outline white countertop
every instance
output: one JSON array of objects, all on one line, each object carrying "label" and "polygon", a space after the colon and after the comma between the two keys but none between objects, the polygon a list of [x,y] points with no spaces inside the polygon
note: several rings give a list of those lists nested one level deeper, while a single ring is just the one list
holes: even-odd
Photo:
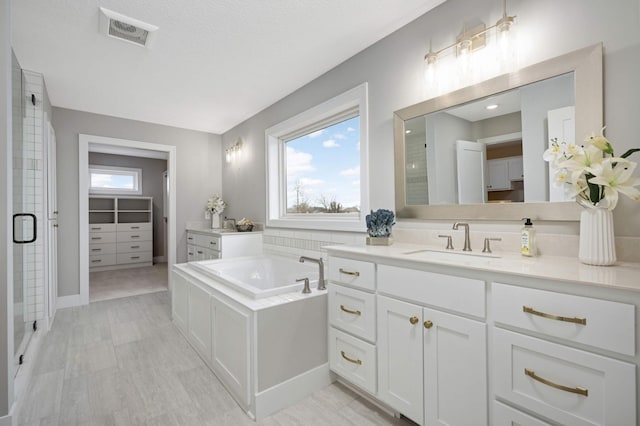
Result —
[{"label": "white countertop", "polygon": [[262,234],[262,231],[240,232],[235,231],[227,229],[217,228],[214,229],[210,228],[205,228],[187,227],[186,229],[187,231],[196,232],[218,236],[237,235],[258,234]]},{"label": "white countertop", "polygon": [[[612,266],[595,266],[582,264],[577,258],[554,256],[526,257],[512,253],[495,252],[490,255],[498,257],[480,261],[466,260],[462,255],[459,260],[427,259],[419,254],[406,254],[412,252],[427,250],[449,253],[441,247],[402,243],[395,243],[389,246],[345,245],[326,246],[329,255],[343,256],[354,255],[366,256],[382,262],[391,264],[395,261],[415,263],[419,265],[443,265],[487,272],[502,273],[520,276],[545,279],[635,291],[640,291],[640,263],[618,262]],[[484,255],[479,252],[471,252],[475,255]]]}]

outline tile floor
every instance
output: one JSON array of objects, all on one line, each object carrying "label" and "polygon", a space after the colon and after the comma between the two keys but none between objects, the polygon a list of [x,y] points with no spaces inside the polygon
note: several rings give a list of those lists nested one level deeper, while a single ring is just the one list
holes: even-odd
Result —
[{"label": "tile floor", "polygon": [[[44,337],[32,379],[26,391],[25,401],[18,414],[18,424],[31,426],[60,425],[255,425],[236,404],[217,379],[170,321],[170,294],[165,291],[98,302],[85,306],[58,310],[51,332]],[[296,404],[256,424],[264,425],[413,425],[408,420],[392,418],[336,382]]]},{"label": "tile floor", "polygon": [[147,267],[112,270],[108,271],[90,272],[89,297],[91,302],[125,297],[168,290],[168,282],[167,263],[160,263]]}]

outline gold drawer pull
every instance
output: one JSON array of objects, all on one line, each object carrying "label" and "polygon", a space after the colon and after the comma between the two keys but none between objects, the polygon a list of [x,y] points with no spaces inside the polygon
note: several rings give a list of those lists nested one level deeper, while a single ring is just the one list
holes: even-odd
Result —
[{"label": "gold drawer pull", "polygon": [[346,355],[344,351],[341,351],[341,354],[343,358],[349,362],[359,365],[362,365],[362,361],[358,359],[357,360],[355,359],[350,358]]},{"label": "gold drawer pull", "polygon": [[358,277],[360,276],[360,273],[356,271],[355,272],[344,270],[342,267],[341,269],[340,267],[339,272],[343,274],[350,275]]},{"label": "gold drawer pull", "polygon": [[567,392],[582,395],[588,398],[588,389],[583,388],[579,387],[569,387],[552,382],[539,376],[532,370],[525,368],[524,373],[525,375],[530,377],[537,381],[554,388]]},{"label": "gold drawer pull", "polygon": [[424,326],[426,329],[430,329],[433,325],[433,322],[429,320],[428,320],[424,322]]},{"label": "gold drawer pull", "polygon": [[419,322],[419,318],[416,316],[411,316],[409,320],[412,325],[414,325]]},{"label": "gold drawer pull", "polygon": [[361,315],[361,311],[357,310],[351,310],[345,307],[344,305],[340,305],[340,309],[344,312],[355,315],[359,316]]},{"label": "gold drawer pull", "polygon": [[587,321],[586,318],[573,317],[573,318],[544,313],[544,312],[537,311],[532,308],[527,306],[523,306],[523,312],[539,316],[546,318],[560,321],[574,323],[584,325],[586,325]]}]

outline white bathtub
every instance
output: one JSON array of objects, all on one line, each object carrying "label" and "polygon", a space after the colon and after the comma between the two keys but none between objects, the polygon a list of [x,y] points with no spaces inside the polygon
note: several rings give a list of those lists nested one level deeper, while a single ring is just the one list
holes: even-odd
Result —
[{"label": "white bathtub", "polygon": [[302,291],[303,283],[295,280],[308,277],[312,288],[317,287],[318,273],[318,265],[311,263],[301,263],[296,259],[273,255],[262,255],[257,256],[212,260],[189,263],[193,268],[206,275],[252,298],[257,299],[297,291]]}]

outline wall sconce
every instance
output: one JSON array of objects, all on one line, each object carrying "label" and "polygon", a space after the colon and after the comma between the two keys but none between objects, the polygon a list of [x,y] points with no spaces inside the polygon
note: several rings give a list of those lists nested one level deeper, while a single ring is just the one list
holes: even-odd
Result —
[{"label": "wall sconce", "polygon": [[243,143],[241,138],[237,138],[239,139],[231,146],[225,150],[226,156],[226,163],[230,163],[241,157],[242,153],[242,147]]},{"label": "wall sconce", "polygon": [[487,46],[487,34],[493,30],[495,30],[497,41],[504,57],[509,49],[509,34],[517,16],[508,16],[506,8],[506,0],[503,1],[503,15],[495,24],[487,28],[483,23],[471,29],[467,29],[465,23],[462,33],[456,37],[455,42],[439,50],[434,52],[430,41],[429,51],[424,57],[426,67],[425,76],[427,80],[431,80],[435,74],[435,68],[438,61],[447,51],[455,49],[455,53],[462,71],[467,71],[470,66],[470,54]]}]

